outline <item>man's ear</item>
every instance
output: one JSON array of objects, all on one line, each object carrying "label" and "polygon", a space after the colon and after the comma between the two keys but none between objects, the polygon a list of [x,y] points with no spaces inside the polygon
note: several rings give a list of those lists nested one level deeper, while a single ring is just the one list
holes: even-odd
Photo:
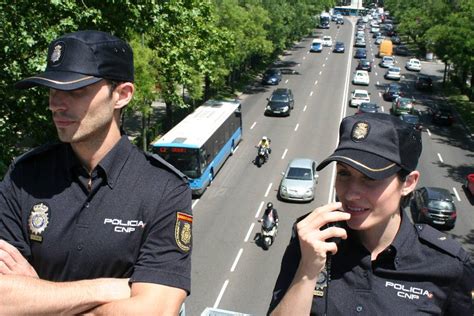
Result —
[{"label": "man's ear", "polygon": [[419,180],[420,175],[419,171],[415,170],[416,171],[412,171],[406,178],[402,185],[402,195],[405,196],[414,191]]},{"label": "man's ear", "polygon": [[133,96],[135,89],[134,84],[130,82],[123,82],[125,83],[120,83],[116,88],[114,92],[118,94],[118,98],[115,105],[114,109],[121,109],[125,107],[131,100]]}]

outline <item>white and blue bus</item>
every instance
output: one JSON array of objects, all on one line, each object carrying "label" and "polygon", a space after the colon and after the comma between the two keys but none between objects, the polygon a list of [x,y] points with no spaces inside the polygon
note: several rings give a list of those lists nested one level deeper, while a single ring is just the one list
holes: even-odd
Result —
[{"label": "white and blue bus", "polygon": [[328,12],[323,12],[322,14],[321,12],[319,19],[320,19],[319,24],[319,28],[325,29],[329,29],[330,27],[331,16],[330,15]]},{"label": "white and blue bus", "polygon": [[152,143],[152,150],[187,176],[194,195],[201,195],[211,183],[215,176],[226,160],[234,151],[242,137],[242,122],[240,101],[209,100],[190,114],[158,140]]}]

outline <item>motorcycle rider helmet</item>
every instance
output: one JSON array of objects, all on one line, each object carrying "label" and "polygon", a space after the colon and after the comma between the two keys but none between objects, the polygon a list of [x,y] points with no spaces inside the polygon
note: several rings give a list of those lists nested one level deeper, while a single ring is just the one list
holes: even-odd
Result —
[{"label": "motorcycle rider helmet", "polygon": [[267,141],[268,139],[265,135],[264,137],[263,135],[262,140]]},{"label": "motorcycle rider helmet", "polygon": [[273,209],[273,204],[270,202],[268,202],[267,205],[267,209]]}]

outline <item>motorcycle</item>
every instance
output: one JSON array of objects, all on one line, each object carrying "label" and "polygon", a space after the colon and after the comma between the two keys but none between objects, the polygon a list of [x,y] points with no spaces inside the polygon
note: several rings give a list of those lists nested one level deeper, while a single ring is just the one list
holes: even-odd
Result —
[{"label": "motorcycle", "polygon": [[257,166],[260,167],[268,160],[268,153],[266,149],[264,147],[260,146],[256,148],[258,148],[257,155],[256,159],[255,160]]},{"label": "motorcycle", "polygon": [[261,229],[261,236],[262,246],[264,250],[268,250],[271,245],[272,245],[277,234],[278,229],[278,225],[272,220],[268,217],[264,218],[266,219],[261,220],[262,224]]}]

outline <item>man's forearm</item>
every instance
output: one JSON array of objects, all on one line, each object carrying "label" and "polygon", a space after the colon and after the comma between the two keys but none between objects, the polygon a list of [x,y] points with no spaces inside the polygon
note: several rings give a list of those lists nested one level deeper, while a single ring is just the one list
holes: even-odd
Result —
[{"label": "man's forearm", "polygon": [[30,315],[53,314],[77,314],[106,303],[130,297],[130,290],[127,279],[113,279],[107,278],[69,282],[52,282],[29,277],[10,275],[0,275],[0,305],[2,309],[2,313],[9,315]]}]

